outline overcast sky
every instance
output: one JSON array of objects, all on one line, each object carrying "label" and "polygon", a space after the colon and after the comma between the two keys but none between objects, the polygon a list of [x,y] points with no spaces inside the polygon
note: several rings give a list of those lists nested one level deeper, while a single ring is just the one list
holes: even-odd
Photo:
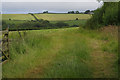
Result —
[{"label": "overcast sky", "polygon": [[[57,2],[57,1],[60,1],[60,0],[57,0],[57,1],[54,0],[50,0],[51,2],[45,2],[45,1],[48,1],[48,0],[44,0],[44,2],[42,2],[42,0],[39,0],[39,2],[30,2],[30,1],[38,1],[38,0],[29,0],[29,2],[27,2],[28,0],[23,0],[26,1],[26,2],[17,2],[17,1],[22,1],[22,0],[10,0],[14,2],[9,2],[9,0],[3,0],[3,2],[2,2],[2,12],[3,14],[16,14],[17,13],[19,14],[19,13],[29,13],[29,12],[38,13],[40,12],[40,13],[42,12],[48,10],[49,12],[55,12],[55,13],[65,13],[69,11],[74,10],[74,11],[77,11],[77,10],[81,12],[85,11],[85,10],[94,10],[96,9],[102,5],[102,3],[98,3],[96,0],[84,0],[84,2],[82,2],[83,0],[79,0],[79,2],[75,2],[75,1],[78,1],[78,0],[74,0],[74,2],[72,2],[73,0],[69,0],[69,2],[67,2],[67,0],[63,0],[66,1],[66,2]],[[14,1],[16,1],[15,3]],[[54,1],[53,3],[52,1]],[[5,2],[5,1],[7,1]],[[80,2],[80,1],[82,1]],[[87,1],[89,1],[87,2]],[[62,0],[61,0],[62,1]],[[41,2],[40,2],[41,1]],[[70,2],[71,1],[71,2]]]},{"label": "overcast sky", "polygon": [[96,2],[96,0],[0,0],[3,2]]}]

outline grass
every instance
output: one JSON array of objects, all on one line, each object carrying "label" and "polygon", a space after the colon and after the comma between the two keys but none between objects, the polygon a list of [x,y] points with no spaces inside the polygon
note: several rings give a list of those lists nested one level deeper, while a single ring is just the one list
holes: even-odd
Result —
[{"label": "grass", "polygon": [[[54,24],[58,22],[60,22],[58,21],[64,22],[68,24],[70,25],[68,26],[66,27],[70,27],[69,26],[72,27],[77,27],[82,26],[86,23],[87,19],[88,19],[92,16],[88,14],[35,14],[35,16],[39,19],[49,20],[51,24],[52,22]],[[9,24],[10,28],[10,30],[16,30],[19,25],[20,27],[18,28],[22,30],[27,29],[35,29],[33,30],[38,29],[44,29],[42,28],[37,28],[33,26],[33,27],[28,26],[24,27],[21,26],[21,24],[29,21],[34,20],[34,17],[29,14],[2,14],[2,20],[6,22],[6,24],[2,26],[4,27],[2,28],[3,30],[6,29],[6,28]],[[45,28],[50,28],[50,27],[45,26],[47,27]],[[51,28],[52,28],[56,28],[52,26]],[[79,20],[76,20],[77,17]],[[10,19],[12,20],[9,20]]]},{"label": "grass", "polygon": [[[35,30],[27,31],[27,33],[24,37],[23,33],[23,39],[20,39],[20,38],[17,32],[10,32],[10,40],[11,38],[10,47],[10,60],[4,64],[3,65],[3,78],[53,78],[97,78],[104,77],[104,78],[108,77],[112,77],[113,78],[117,76],[117,62],[116,64],[117,58],[117,53],[115,50],[118,48],[114,46],[114,42],[116,46],[118,44],[116,39],[111,38],[112,35],[108,32],[109,36],[105,35],[107,33],[105,32],[93,30],[84,30],[83,28],[77,29],[79,28],[64,28],[62,29],[57,29],[39,30]],[[101,48],[106,47],[111,47],[112,48],[108,48],[106,51]],[[103,39],[103,35],[108,38]],[[101,66],[99,69],[96,65]],[[113,43],[110,43],[112,39]],[[101,69],[105,69],[102,72]],[[106,41],[106,40],[111,40],[107,42]],[[94,62],[94,61],[98,61],[99,62]],[[98,73],[95,72],[100,72]]]},{"label": "grass", "polygon": [[35,14],[35,17],[36,15],[38,19],[42,19],[52,21],[61,21],[72,20],[76,20],[76,18],[81,19],[88,19],[92,16],[88,14]]},{"label": "grass", "polygon": [[2,20],[10,20],[8,19],[15,20],[34,20],[34,18],[29,14],[2,14]]},{"label": "grass", "polygon": [[[71,26],[76,25],[80,26],[86,23],[87,20],[85,19],[83,20],[74,20],[62,21],[60,22],[64,22],[67,23]],[[20,20],[17,21],[13,20],[5,20],[7,24],[19,24],[27,22],[28,21]],[[49,22],[54,24],[60,21],[51,21]]]},{"label": "grass", "polygon": [[[80,34],[76,35],[74,31],[76,31],[77,28],[73,28],[69,29],[58,29],[50,30],[32,31],[28,31],[26,36],[23,41],[19,39],[19,37],[17,33],[16,35],[15,32],[11,32],[10,35],[11,39],[15,39],[18,38],[19,40],[19,42],[12,42],[10,48],[11,60],[5,64],[3,66],[3,77],[52,77],[56,74],[57,75],[53,77],[68,77],[72,75],[75,75],[72,77],[90,77],[91,72],[88,70],[90,70],[87,64],[82,62],[82,60],[87,60],[87,57],[89,60],[89,50],[86,51],[87,46],[88,47],[86,42],[84,38],[82,40],[77,38],[79,35]],[[35,67],[39,67],[40,65],[43,71],[41,76],[37,71],[35,72],[39,74],[38,75],[34,74],[31,73],[34,72]],[[57,74],[56,70],[57,66],[61,67],[57,64],[60,64],[64,67],[59,68],[59,70],[57,71],[61,71],[61,72]],[[52,67],[52,71],[54,71],[52,74],[51,71],[49,71],[50,73],[48,74],[48,69],[50,70],[49,67],[45,67],[48,66]],[[82,45],[85,44],[84,47],[80,47],[78,46]],[[88,72],[88,74],[80,75],[83,74],[85,72]],[[72,33],[71,34],[71,29],[74,32]],[[73,73],[69,74],[71,70],[72,72]],[[77,71],[76,74],[74,74],[75,72],[73,71]],[[16,74],[11,74],[11,72],[15,73]],[[72,42],[68,42],[69,39]],[[68,71],[66,71],[66,68],[68,68]],[[69,35],[67,38],[66,36],[69,34]],[[79,71],[83,69],[85,70],[81,71]],[[14,69],[11,68],[14,66]],[[81,41],[79,44],[79,40]],[[80,66],[81,68],[81,69],[79,68]],[[32,36],[34,37],[29,37]],[[32,70],[33,68],[33,72]],[[23,74],[24,72],[24,76]],[[75,66],[72,66],[73,65]],[[23,66],[25,67],[22,67]],[[65,72],[67,73],[64,73]],[[50,74],[51,73],[51,76]],[[32,75],[34,76],[31,76]]]},{"label": "grass", "polygon": [[[80,19],[82,20],[74,20],[62,21],[60,22],[64,22],[70,25],[71,26],[75,25],[82,26],[86,23],[87,19],[82,19],[84,20]],[[56,23],[59,21],[50,21],[50,22],[55,24]]]},{"label": "grass", "polygon": [[[38,19],[42,19],[52,21],[62,21],[71,20],[75,20],[76,18],[83,19],[88,19],[92,16],[91,15],[85,14],[35,14],[35,15]],[[34,20],[34,17],[29,14],[2,14],[2,19],[5,20],[10,20],[8,19],[15,20]]]}]

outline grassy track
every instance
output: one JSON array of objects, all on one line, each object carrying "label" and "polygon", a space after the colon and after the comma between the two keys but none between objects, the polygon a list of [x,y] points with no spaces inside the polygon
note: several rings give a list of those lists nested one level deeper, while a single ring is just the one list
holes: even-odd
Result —
[{"label": "grassy track", "polygon": [[[16,33],[18,32],[11,32],[10,34],[10,38],[12,41],[10,44],[10,60],[4,64],[3,65],[3,77],[11,78],[15,77],[16,78],[24,77],[25,78],[29,77],[36,78],[86,78],[90,78],[111,77],[117,77],[117,48],[117,42],[116,37],[111,37],[117,33],[109,34],[109,30],[108,32],[108,36],[105,32],[97,31],[91,31],[85,30],[81,28],[80,29],[76,28],[65,28],[63,29],[52,29],[44,30],[28,31],[27,34],[23,40],[20,39],[18,34]],[[111,48],[109,48],[109,45],[111,45]],[[106,40],[110,40],[108,41],[106,43]]]}]

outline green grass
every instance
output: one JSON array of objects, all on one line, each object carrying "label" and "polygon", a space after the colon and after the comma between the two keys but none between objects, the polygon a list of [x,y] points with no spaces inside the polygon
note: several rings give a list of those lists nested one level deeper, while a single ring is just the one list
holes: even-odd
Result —
[{"label": "green grass", "polygon": [[76,18],[81,19],[88,19],[92,16],[88,14],[35,14],[35,17],[36,15],[38,19],[42,19],[52,21],[62,21],[71,20],[75,20]]},{"label": "green grass", "polygon": [[[38,19],[42,19],[52,21],[62,21],[71,20],[75,20],[76,18],[83,19],[88,19],[92,16],[88,14],[35,14],[35,15]],[[10,20],[8,19],[15,20],[34,20],[34,17],[29,14],[2,14],[2,19],[5,20]]]},{"label": "green grass", "polygon": [[[85,19],[83,20],[71,20],[65,21],[61,21],[62,22],[68,23],[70,26],[75,25],[81,26],[81,25],[85,24],[87,20]],[[12,20],[5,20],[7,24],[19,24],[27,22],[27,21],[22,20],[18,21]],[[58,21],[51,21],[49,22],[55,24],[56,23],[60,21]]]},{"label": "green grass", "polygon": [[[64,22],[68,24],[70,25],[68,26],[74,27],[83,26],[86,22],[91,16],[92,15],[86,14],[35,14],[35,16],[39,19],[49,20],[51,22],[49,23],[54,23],[54,24],[60,21]],[[6,22],[6,23],[3,27],[3,29],[6,29],[7,26],[10,25],[10,30],[16,30],[17,28],[15,27],[17,27],[21,24],[29,21],[34,20],[34,17],[29,14],[2,14],[2,20]],[[26,28],[26,29],[30,29],[28,28],[33,29],[37,29],[33,27],[32,28],[28,26],[25,27],[25,28],[21,26],[20,30],[21,29],[22,30]],[[79,20],[76,20],[77,17]],[[43,28],[38,28],[41,29]],[[9,20],[10,19],[12,20]]]},{"label": "green grass", "polygon": [[29,14],[2,14],[2,20],[10,20],[8,19],[15,20],[34,20],[34,18]]},{"label": "green grass", "polygon": [[[71,26],[76,25],[81,26],[85,24],[87,20],[88,19],[82,19],[84,20],[80,19],[82,20],[74,20],[62,21],[60,22],[64,22],[70,25]],[[50,21],[50,22],[55,24],[56,23],[59,21]]]},{"label": "green grass", "polygon": [[[86,39],[84,37],[81,41],[80,35],[78,32],[76,35],[76,32],[77,28],[70,28],[66,29],[59,29],[35,31],[28,31],[26,36],[25,36],[24,40],[20,40],[19,37],[19,35],[15,32],[11,32],[10,34],[10,38],[14,40],[11,42],[10,51],[11,57],[10,55],[11,60],[5,64],[3,66],[3,77],[71,77],[90,77],[91,71],[89,70],[91,70],[86,63],[82,62],[83,60],[88,61],[86,60],[90,59],[89,54],[90,52],[88,48]],[[41,76],[39,73],[38,71],[38,75],[34,74],[31,73],[32,69],[34,70],[35,67],[39,67],[37,66],[41,66],[41,68],[45,71],[43,71]],[[59,67],[58,71],[56,71],[57,67]],[[84,44],[83,48],[79,45],[83,45]],[[62,67],[61,67],[57,64],[61,64]],[[85,72],[87,72],[87,74],[82,74]],[[16,40],[17,38],[17,42],[15,42]],[[51,70],[53,71],[55,72],[51,72]],[[68,69],[68,71],[65,70]],[[14,69],[11,68],[13,67]],[[72,30],[72,34],[71,32]],[[69,43],[68,41],[69,39]],[[47,67],[48,66],[50,67]],[[50,69],[51,68],[53,69]],[[12,74],[13,73],[15,74]],[[32,75],[34,76],[31,76]],[[57,76],[54,76],[55,75]]]},{"label": "green grass", "polygon": [[[79,28],[64,28],[62,29],[57,29],[39,30],[35,30],[27,31],[27,34],[24,36],[22,32],[23,39],[20,39],[20,38],[17,32],[10,32],[10,36],[9,36],[11,41],[10,44],[10,60],[4,64],[3,65],[3,78],[50,78],[93,78],[95,70],[94,69],[96,64],[91,62],[93,57],[91,54],[95,52],[94,46],[95,47],[97,46],[93,43],[99,42],[100,48],[95,49],[104,52],[102,53],[106,52],[101,48],[106,45],[107,47],[112,46],[112,47],[107,49],[108,54],[115,54],[114,49],[118,49],[114,46],[112,45],[115,43],[108,42],[108,45],[104,44],[104,41],[107,39],[102,39],[104,33],[104,37],[106,33],[100,31],[84,30],[83,28],[77,29]],[[108,63],[110,63],[114,66],[110,67],[109,64],[105,67],[107,67],[111,69],[115,69],[116,74],[117,72],[117,63],[113,62],[115,61],[111,61]],[[106,62],[108,58],[107,57],[105,61],[103,57],[103,64],[101,65],[107,64],[108,62]],[[108,40],[111,40],[111,38],[112,37],[108,36]],[[110,72],[112,73],[107,73],[110,74],[114,74],[114,71]],[[116,42],[115,38],[114,40],[113,38],[113,42]],[[117,60],[117,58],[113,58],[115,59],[116,62]],[[100,53],[103,55],[105,54]],[[107,54],[106,57],[108,56]],[[99,74],[102,75],[104,74]],[[103,76],[106,77],[108,76]]]},{"label": "green grass", "polygon": [[19,24],[27,22],[28,21],[20,20],[17,21],[13,20],[6,20],[4,21],[8,24]]},{"label": "green grass", "polygon": [[[96,40],[101,40],[102,41],[102,45],[101,46],[102,50],[106,52],[113,53],[117,54],[118,52],[118,39],[117,34],[118,36],[117,29],[114,29],[116,27],[118,26],[116,26],[113,28],[113,31],[108,31],[110,32],[105,31],[107,32],[104,32],[100,31],[102,32],[95,30],[85,30],[82,28],[81,27],[79,31],[81,32],[79,33],[83,33],[85,36],[89,36],[91,38],[98,39]],[[109,28],[109,26],[107,30],[111,30]]]}]

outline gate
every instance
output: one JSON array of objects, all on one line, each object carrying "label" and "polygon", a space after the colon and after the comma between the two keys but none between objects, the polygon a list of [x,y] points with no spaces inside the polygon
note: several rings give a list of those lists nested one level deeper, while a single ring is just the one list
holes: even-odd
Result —
[{"label": "gate", "polygon": [[9,57],[9,32],[8,28],[5,30],[0,32],[3,33],[0,35],[2,35],[1,39],[2,38],[0,41],[0,58],[1,62],[7,60]]}]

